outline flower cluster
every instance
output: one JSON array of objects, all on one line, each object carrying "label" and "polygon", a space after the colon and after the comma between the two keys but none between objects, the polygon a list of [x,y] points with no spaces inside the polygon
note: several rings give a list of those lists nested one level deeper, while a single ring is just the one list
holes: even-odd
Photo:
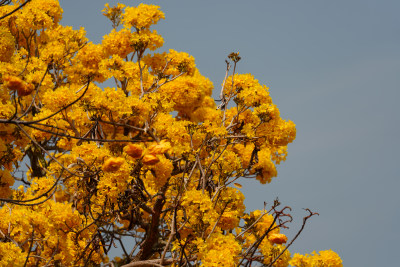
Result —
[{"label": "flower cluster", "polygon": [[196,242],[199,250],[198,256],[202,262],[202,266],[208,267],[215,266],[235,266],[239,261],[238,255],[241,251],[241,247],[235,239],[234,235],[230,234],[226,235],[219,233],[215,233],[210,236],[205,242],[200,239]]},{"label": "flower cluster", "polygon": [[26,96],[32,93],[34,89],[34,86],[25,82],[18,77],[14,76],[7,76],[3,78],[4,85],[9,89],[17,92],[19,96]]},{"label": "flower cluster", "polygon": [[158,20],[166,18],[163,12],[159,10],[159,7],[154,5],[139,4],[137,7],[127,7],[124,12],[122,21],[123,21],[125,27],[129,28],[132,27],[139,29],[150,28],[150,26],[157,24]]},{"label": "flower cluster", "polygon": [[290,261],[290,265],[297,267],[308,267],[321,266],[338,267],[342,267],[342,261],[337,253],[336,253],[331,250],[327,250],[325,251],[319,251],[319,254],[314,251],[311,256],[310,254],[303,255],[296,253]]}]

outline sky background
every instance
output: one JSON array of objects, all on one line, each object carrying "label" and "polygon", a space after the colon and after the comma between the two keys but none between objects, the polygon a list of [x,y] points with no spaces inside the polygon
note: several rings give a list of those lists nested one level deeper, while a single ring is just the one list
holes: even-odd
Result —
[{"label": "sky background", "polygon": [[[293,207],[294,223],[287,233],[290,238],[297,232],[306,213],[302,208],[309,208],[321,215],[310,220],[302,234],[290,249],[292,253],[303,253],[331,249],[340,254],[345,266],[398,266],[400,207],[399,151],[400,123],[397,103],[400,99],[400,0],[301,0],[203,1],[172,0],[168,1],[143,1],[160,6],[167,18],[154,27],[164,38],[165,44],[161,51],[172,49],[187,52],[195,57],[197,66],[202,74],[211,79],[218,93],[224,76],[226,56],[231,52],[239,51],[242,58],[238,66],[238,73],[252,73],[261,83],[268,85],[274,103],[280,108],[282,118],[293,120],[297,126],[297,138],[289,147],[288,159],[278,167],[278,177],[273,179],[272,183],[264,186],[250,180],[242,181],[248,210],[262,209],[264,201],[271,203],[277,196],[283,204]],[[111,25],[101,13],[106,0],[60,0],[64,13],[63,25],[71,25],[76,29],[84,27],[90,40],[98,44],[111,29]],[[119,1],[134,6],[140,1]],[[118,1],[108,1],[112,5]]]}]

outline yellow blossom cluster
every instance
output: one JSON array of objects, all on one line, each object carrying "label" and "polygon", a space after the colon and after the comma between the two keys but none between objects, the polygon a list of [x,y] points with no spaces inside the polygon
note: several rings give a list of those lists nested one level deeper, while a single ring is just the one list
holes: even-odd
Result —
[{"label": "yellow blossom cluster", "polygon": [[241,217],[242,219],[244,214],[245,208],[244,201],[245,197],[244,197],[243,193],[236,189],[230,187],[225,190],[221,191],[220,195],[217,197],[221,198],[221,201],[218,201],[215,209],[220,216],[221,216],[219,220],[218,225],[222,230],[233,230],[239,225]]},{"label": "yellow blossom cluster", "polygon": [[218,233],[213,234],[204,242],[200,239],[196,242],[199,250],[198,255],[202,262],[202,266],[208,267],[217,266],[235,266],[239,261],[238,253],[239,254],[241,250],[240,244],[235,240],[235,236],[231,234],[225,235]]},{"label": "yellow blossom cluster", "polygon": [[52,27],[60,21],[62,17],[62,10],[57,0],[35,0],[34,3],[29,3],[23,10],[20,15],[16,17],[15,24],[19,26],[23,26],[22,31],[27,33],[31,30],[38,30]]},{"label": "yellow blossom cluster", "polygon": [[110,33],[110,34],[104,36],[103,38],[102,45],[105,51],[108,55],[119,56],[120,58],[124,58],[129,54],[133,52],[134,50],[133,46],[131,46],[132,32],[128,29],[124,28],[117,32],[114,28]]},{"label": "yellow blossom cluster", "polygon": [[108,3],[107,4],[106,2],[105,7],[102,11],[103,15],[107,17],[113,23],[113,27],[118,27],[120,23],[122,12],[123,14],[123,8],[125,8],[125,5],[120,3],[117,4],[117,6],[110,7]]},{"label": "yellow blossom cluster", "polygon": [[163,12],[159,10],[159,7],[154,5],[139,4],[137,7],[126,7],[122,20],[124,24],[124,26],[128,28],[133,27],[137,29],[149,28],[151,26],[157,24],[158,20],[166,18]]},{"label": "yellow blossom cluster", "polygon": [[0,47],[0,62],[8,62],[11,58],[13,54],[14,50],[15,42],[14,36],[10,33],[9,29],[3,26],[0,26],[0,43],[2,44]]},{"label": "yellow blossom cluster", "polygon": [[[190,190],[185,193],[183,200],[181,205],[186,208],[186,216],[188,220],[187,224],[185,226],[187,232],[200,232],[204,231],[209,233],[214,225],[217,221],[218,217],[217,211],[213,208],[213,204],[210,198],[205,194],[198,190]],[[178,213],[183,217],[184,214],[183,211]],[[183,231],[184,235],[188,234]]]},{"label": "yellow blossom cluster", "polygon": [[3,266],[23,266],[26,260],[27,252],[24,253],[17,245],[11,242],[0,242],[0,251],[7,251],[7,253],[2,253],[2,255],[0,255],[0,265]]},{"label": "yellow blossom cluster", "polygon": [[179,52],[172,49],[170,49],[168,53],[166,52],[160,54],[158,53],[145,55],[143,58],[144,63],[150,67],[152,75],[158,75],[162,74],[164,76],[177,76],[183,71],[190,76],[193,75],[196,69],[195,62],[194,58],[187,53],[183,52]]},{"label": "yellow blossom cluster", "polygon": [[[31,246],[36,247],[35,252],[30,252],[37,257],[30,257],[27,262],[29,266],[44,264],[51,258],[56,262],[63,265],[83,264],[83,257],[89,257],[90,262],[97,263],[102,262],[102,251],[92,246],[88,247],[88,241],[96,231],[96,227],[88,221],[67,203],[58,203],[53,200],[49,200],[43,204],[31,207],[27,206],[5,205],[0,210],[0,215],[2,219],[0,223],[0,229],[3,236],[9,243],[0,243],[3,248],[8,247],[10,250],[0,250],[2,253],[0,257],[0,263],[9,263],[1,266],[11,266],[11,261],[18,266],[24,265],[17,263],[25,262],[28,249]],[[40,181],[32,181],[36,185],[24,194],[23,189],[19,190],[15,193],[23,198],[20,200],[31,198],[36,195],[39,191],[49,189]]]},{"label": "yellow blossom cluster", "polygon": [[337,267],[341,267],[343,266],[342,261],[337,253],[336,253],[331,250],[328,250],[324,251],[319,251],[319,253],[313,252],[310,256],[309,254],[303,255],[296,253],[290,261],[290,265],[296,267],[311,267],[320,266]]},{"label": "yellow blossom cluster", "polygon": [[18,77],[14,76],[7,76],[3,78],[4,86],[8,87],[9,90],[16,91],[18,94],[18,96],[26,96],[30,94],[31,94],[34,89],[34,86],[25,82]]}]

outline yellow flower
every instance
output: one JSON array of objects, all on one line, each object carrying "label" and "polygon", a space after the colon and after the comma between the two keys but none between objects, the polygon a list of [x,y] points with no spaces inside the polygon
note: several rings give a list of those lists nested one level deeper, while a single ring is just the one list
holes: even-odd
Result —
[{"label": "yellow flower", "polygon": [[18,95],[21,96],[26,96],[32,93],[34,89],[34,86],[25,82],[21,79],[19,77],[13,76],[7,76],[3,79],[6,85],[10,90],[17,91]]},{"label": "yellow flower", "polygon": [[155,144],[151,145],[148,149],[149,154],[162,154],[168,152],[168,151],[171,147],[171,144],[168,142],[164,140],[162,140],[159,144]]},{"label": "yellow flower", "polygon": [[14,90],[14,91],[18,90],[24,86],[24,82],[19,77],[13,76],[7,76],[3,79],[5,83],[5,84],[10,90]]},{"label": "yellow flower", "polygon": [[118,171],[120,167],[124,162],[125,160],[122,158],[118,157],[118,158],[113,157],[106,160],[103,165],[103,171],[108,172],[113,172]]},{"label": "yellow flower", "polygon": [[287,238],[286,235],[282,234],[271,234],[268,238],[270,242],[274,243],[275,244],[280,244],[285,243],[287,242]]},{"label": "yellow flower", "polygon": [[238,183],[234,183],[234,186],[238,188],[242,188],[242,185]]},{"label": "yellow flower", "polygon": [[142,155],[143,150],[141,146],[134,144],[130,144],[124,147],[124,151],[130,156],[133,158],[140,158]]},{"label": "yellow flower", "polygon": [[148,154],[143,157],[142,162],[147,165],[154,165],[158,163],[160,161],[158,157],[152,154]]}]

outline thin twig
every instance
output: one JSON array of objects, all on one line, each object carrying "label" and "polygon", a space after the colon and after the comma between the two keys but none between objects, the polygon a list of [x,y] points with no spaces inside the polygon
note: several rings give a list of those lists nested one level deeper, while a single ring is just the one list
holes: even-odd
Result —
[{"label": "thin twig", "polygon": [[301,227],[297,234],[295,236],[291,241],[285,248],[267,267],[272,267],[272,266],[279,258],[293,243],[296,240],[303,230],[305,226],[308,219],[315,215],[319,215],[318,213],[314,213],[309,209],[304,209],[310,213],[309,215],[303,218],[303,222]]},{"label": "thin twig", "polygon": [[0,16],[0,20],[1,20],[11,15],[16,12],[28,3],[32,1],[31,0],[27,0],[26,2],[22,4],[18,7],[12,11],[6,14],[1,17]]}]

